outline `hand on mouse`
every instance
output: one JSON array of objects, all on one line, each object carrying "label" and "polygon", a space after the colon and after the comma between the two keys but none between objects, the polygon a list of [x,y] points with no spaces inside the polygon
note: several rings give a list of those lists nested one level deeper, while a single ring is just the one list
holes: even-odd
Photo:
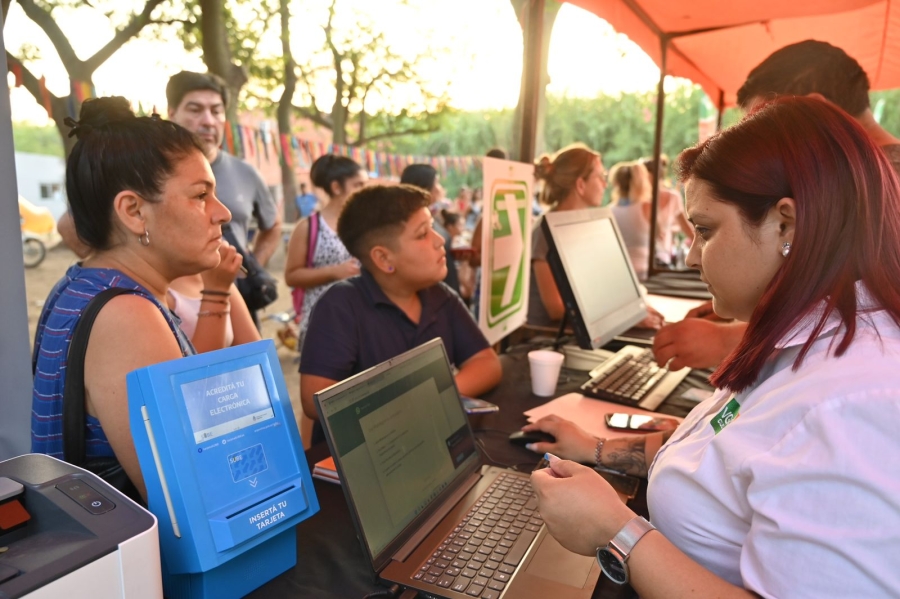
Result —
[{"label": "hand on mouse", "polygon": [[594,452],[597,443],[597,439],[572,422],[557,416],[551,415],[543,418],[534,423],[524,426],[522,431],[543,431],[553,435],[557,440],[553,443],[543,442],[530,444],[526,446],[529,450],[542,454],[548,452],[555,454],[566,459],[592,464],[594,463]]}]

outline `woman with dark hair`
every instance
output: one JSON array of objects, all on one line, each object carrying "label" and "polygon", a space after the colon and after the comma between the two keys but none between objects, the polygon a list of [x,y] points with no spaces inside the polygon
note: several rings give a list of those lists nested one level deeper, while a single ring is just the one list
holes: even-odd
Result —
[{"label": "woman with dark hair", "polygon": [[294,293],[295,305],[300,328],[298,340],[302,341],[309,324],[309,317],[315,304],[321,296],[333,283],[359,274],[359,263],[351,256],[338,237],[336,231],[338,218],[346,201],[352,193],[364,187],[368,180],[367,174],[361,166],[350,158],[328,154],[318,158],[311,167],[310,176],[313,185],[323,190],[329,199],[324,208],[299,222],[293,231],[288,245],[285,269],[285,281],[288,286],[304,290],[301,294]]},{"label": "woman with dark hair", "polygon": [[652,525],[635,515],[591,469],[553,457],[550,469],[532,475],[542,515],[556,539],[573,551],[597,555],[606,574],[619,582],[629,581],[641,597],[895,597],[900,588],[896,557],[900,552],[900,462],[891,458],[897,447],[896,424],[900,419],[900,289],[900,187],[888,160],[857,123],[827,101],[802,97],[775,101],[680,156],[681,179],[686,181],[687,211],[698,235],[687,259],[708,284],[717,314],[749,322],[743,340],[710,379],[721,389],[694,409],[673,434],[603,440],[592,438],[573,423],[550,417],[528,427],[554,433],[556,442],[536,444],[533,449],[649,477],[647,496]]},{"label": "woman with dark hair", "polygon": [[[220,264],[221,227],[231,219],[228,209],[215,197],[215,180],[203,150],[191,133],[176,124],[153,117],[135,117],[124,97],[90,99],[83,104],[79,122],[67,120],[78,139],[67,161],[66,188],[78,237],[95,251],[84,262],[70,267],[46,301],[37,327],[33,355],[34,379],[32,427],[32,451],[64,458],[63,419],[64,390],[68,376],[76,376],[66,360],[73,332],[90,300],[108,288],[123,288],[127,293],[108,300],[92,325],[84,361],[83,376],[85,459],[116,458],[142,497],[146,493],[130,433],[127,405],[126,374],[138,368],[195,353],[166,304],[168,286],[175,278],[198,274]],[[202,290],[200,318],[226,319],[230,284]]]}]

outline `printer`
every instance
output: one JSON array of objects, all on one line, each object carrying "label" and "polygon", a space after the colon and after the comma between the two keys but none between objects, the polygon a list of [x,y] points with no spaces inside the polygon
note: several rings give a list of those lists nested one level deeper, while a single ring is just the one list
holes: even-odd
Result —
[{"label": "printer", "polygon": [[24,597],[31,599],[60,598],[71,599],[163,597],[157,521],[155,517],[92,473],[45,455],[28,454],[0,462],[0,599]]}]

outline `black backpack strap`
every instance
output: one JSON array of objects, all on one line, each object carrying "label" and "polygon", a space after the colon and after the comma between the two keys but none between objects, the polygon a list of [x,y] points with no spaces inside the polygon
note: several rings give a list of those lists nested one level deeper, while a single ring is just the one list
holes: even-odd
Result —
[{"label": "black backpack strap", "polygon": [[85,445],[85,405],[84,372],[86,351],[91,330],[97,316],[106,303],[116,296],[135,292],[132,290],[119,287],[113,287],[104,290],[91,299],[82,312],[74,330],[67,354],[66,377],[63,398],[63,453],[65,461],[80,467],[85,461],[86,450]]}]

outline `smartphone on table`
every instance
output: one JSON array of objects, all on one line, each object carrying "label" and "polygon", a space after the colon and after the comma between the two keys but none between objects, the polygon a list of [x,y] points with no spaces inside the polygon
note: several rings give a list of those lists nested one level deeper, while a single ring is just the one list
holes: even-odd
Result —
[{"label": "smartphone on table", "polygon": [[490,402],[480,399],[473,398],[465,396],[461,396],[462,401],[465,412],[470,415],[475,414],[483,414],[497,412],[499,411],[499,406]]},{"label": "smartphone on table", "polygon": [[607,413],[605,416],[605,422],[607,427],[612,430],[619,430],[631,432],[649,433],[654,432],[674,430],[680,423],[677,419],[669,417],[641,414],[613,413]]}]

